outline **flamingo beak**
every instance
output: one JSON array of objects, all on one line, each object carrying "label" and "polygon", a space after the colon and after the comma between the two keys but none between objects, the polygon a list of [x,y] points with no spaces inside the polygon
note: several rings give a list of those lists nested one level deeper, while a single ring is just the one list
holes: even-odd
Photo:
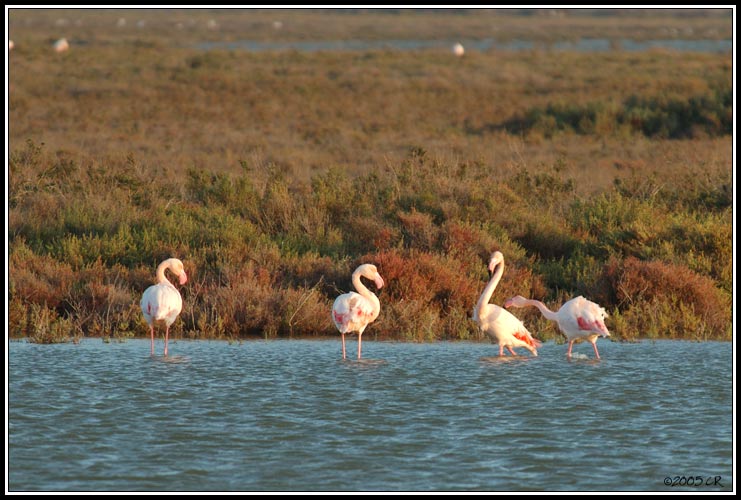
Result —
[{"label": "flamingo beak", "polygon": [[384,281],[380,275],[381,274],[376,274],[376,277],[374,278],[374,282],[377,288],[377,289],[381,289],[384,285]]},{"label": "flamingo beak", "polygon": [[187,281],[187,275],[184,270],[181,275],[180,273],[179,279],[179,283],[182,285],[186,283]]}]

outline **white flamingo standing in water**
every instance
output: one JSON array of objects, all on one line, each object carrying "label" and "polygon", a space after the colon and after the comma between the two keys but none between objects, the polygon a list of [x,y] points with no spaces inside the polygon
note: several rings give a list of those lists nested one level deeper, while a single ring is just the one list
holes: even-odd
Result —
[{"label": "white flamingo standing in water", "polygon": [[150,327],[151,343],[151,355],[154,355],[154,325],[156,321],[164,321],[166,326],[164,356],[168,355],[169,328],[182,310],[182,299],[180,293],[170,281],[165,277],[165,270],[169,269],[174,274],[179,277],[179,283],[182,285],[186,283],[187,277],[183,264],[179,259],[171,258],[159,264],[156,272],[157,284],[147,288],[143,294],[140,304],[144,317]]},{"label": "white flamingo standing in water", "polygon": [[533,306],[537,307],[546,319],[557,322],[559,328],[566,336],[568,340],[567,356],[571,358],[573,343],[585,340],[589,341],[592,345],[597,359],[601,359],[596,344],[597,338],[611,336],[603,321],[609,314],[599,305],[580,296],[570,300],[563,304],[557,312],[551,311],[543,302],[532,299],[527,299],[518,295],[507,300],[504,304],[506,308],[513,307],[522,307]]},{"label": "white flamingo standing in water", "polygon": [[531,335],[522,322],[508,311],[495,304],[488,303],[504,272],[504,258],[502,252],[496,251],[491,256],[488,265],[488,269],[491,277],[483,291],[474,309],[473,318],[484,333],[499,345],[499,355],[504,356],[503,349],[506,347],[512,355],[517,355],[512,348],[516,347],[523,347],[530,351],[533,356],[537,356],[537,347],[541,346],[540,342]]},{"label": "white flamingo standing in water", "polygon": [[379,290],[384,286],[384,282],[375,265],[369,264],[362,264],[352,273],[352,283],[357,292],[351,292],[343,294],[337,297],[332,307],[332,318],[335,325],[342,335],[342,349],[343,359],[346,359],[345,340],[345,334],[358,331],[358,359],[361,359],[361,337],[366,327],[377,318],[380,312],[380,302],[376,295],[370,291],[361,281],[361,276],[373,281]]}]

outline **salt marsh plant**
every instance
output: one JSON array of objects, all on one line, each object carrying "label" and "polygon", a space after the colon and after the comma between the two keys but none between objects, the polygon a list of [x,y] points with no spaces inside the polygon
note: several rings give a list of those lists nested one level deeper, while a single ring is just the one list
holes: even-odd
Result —
[{"label": "salt marsh plant", "polygon": [[[175,45],[157,34],[112,40],[103,32],[57,59],[33,45],[37,35],[14,23],[14,40],[30,37],[10,59],[8,211],[10,335],[48,342],[90,336],[144,336],[148,330],[135,309],[140,295],[151,282],[151,268],[172,255],[184,261],[191,282],[181,289],[185,307],[171,334],[195,338],[225,338],[336,335],[328,315],[333,297],[350,289],[349,272],[362,262],[373,262],[387,281],[379,295],[383,310],[372,331],[376,338],[421,341],[480,338],[469,316],[486,279],[485,258],[498,249],[509,263],[493,301],[520,294],[554,305],[581,293],[608,309],[614,338],[658,337],[731,339],[733,279],[731,54],[678,53],[669,51],[587,53],[538,51],[467,51],[464,59],[433,51],[299,52],[252,53]],[[560,337],[536,315],[517,312],[539,338]]]}]

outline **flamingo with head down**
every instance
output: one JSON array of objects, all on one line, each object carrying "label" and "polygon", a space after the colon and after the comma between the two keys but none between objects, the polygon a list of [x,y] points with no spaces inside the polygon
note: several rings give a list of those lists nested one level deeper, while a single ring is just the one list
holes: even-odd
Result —
[{"label": "flamingo with head down", "polygon": [[147,288],[143,294],[140,304],[144,317],[150,327],[151,343],[151,355],[154,356],[154,323],[162,320],[166,326],[164,356],[168,356],[168,347],[169,329],[182,309],[182,299],[180,293],[170,281],[165,277],[165,270],[169,269],[174,274],[179,277],[179,283],[182,285],[186,283],[187,277],[183,264],[179,259],[171,258],[161,262],[156,271],[157,284]]},{"label": "flamingo with head down", "polygon": [[568,340],[567,357],[571,356],[574,342],[585,340],[589,341],[592,345],[597,359],[601,359],[596,344],[597,338],[611,336],[603,320],[609,316],[604,309],[597,304],[580,296],[570,300],[563,304],[557,312],[551,311],[543,302],[532,299],[527,299],[518,295],[507,300],[504,305],[506,308],[536,306],[546,319],[557,322],[559,328],[566,336]]},{"label": "flamingo with head down", "polygon": [[377,318],[380,312],[380,302],[377,296],[369,290],[361,281],[361,276],[373,281],[379,290],[384,286],[384,282],[375,265],[369,264],[362,264],[352,273],[352,283],[357,292],[351,292],[343,294],[337,297],[332,307],[332,320],[342,336],[342,349],[343,359],[346,359],[345,340],[345,334],[358,331],[358,359],[361,359],[361,337],[366,327]]},{"label": "flamingo with head down", "polygon": [[522,347],[530,351],[533,356],[537,356],[537,349],[541,344],[525,327],[522,322],[508,311],[495,304],[488,303],[504,272],[504,258],[501,252],[496,251],[492,254],[488,265],[488,269],[491,277],[483,291],[474,309],[473,318],[484,333],[499,345],[499,355],[504,356],[503,349],[506,347],[512,355],[517,355],[512,348],[516,347]]}]

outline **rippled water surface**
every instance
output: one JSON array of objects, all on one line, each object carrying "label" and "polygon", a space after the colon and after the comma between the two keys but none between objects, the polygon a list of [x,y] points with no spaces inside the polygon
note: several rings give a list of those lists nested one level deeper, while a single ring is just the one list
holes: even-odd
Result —
[{"label": "rippled water surface", "polygon": [[[577,345],[571,362],[565,358],[566,346],[547,342],[536,357],[493,359],[498,349],[491,344],[461,343],[416,344],[363,342],[363,353],[369,362],[341,361],[339,340],[309,341],[290,340],[236,343],[179,341],[170,344],[170,359],[150,358],[148,340],[106,344],[95,338],[78,344],[40,345],[21,342],[9,343],[9,451],[8,482],[10,491],[401,491],[515,490],[575,491],[670,490],[715,491],[732,489],[732,343],[650,342],[623,344],[599,341],[601,361],[594,361],[590,345]],[[665,477],[675,482],[702,477],[702,486],[664,486]]]}]

